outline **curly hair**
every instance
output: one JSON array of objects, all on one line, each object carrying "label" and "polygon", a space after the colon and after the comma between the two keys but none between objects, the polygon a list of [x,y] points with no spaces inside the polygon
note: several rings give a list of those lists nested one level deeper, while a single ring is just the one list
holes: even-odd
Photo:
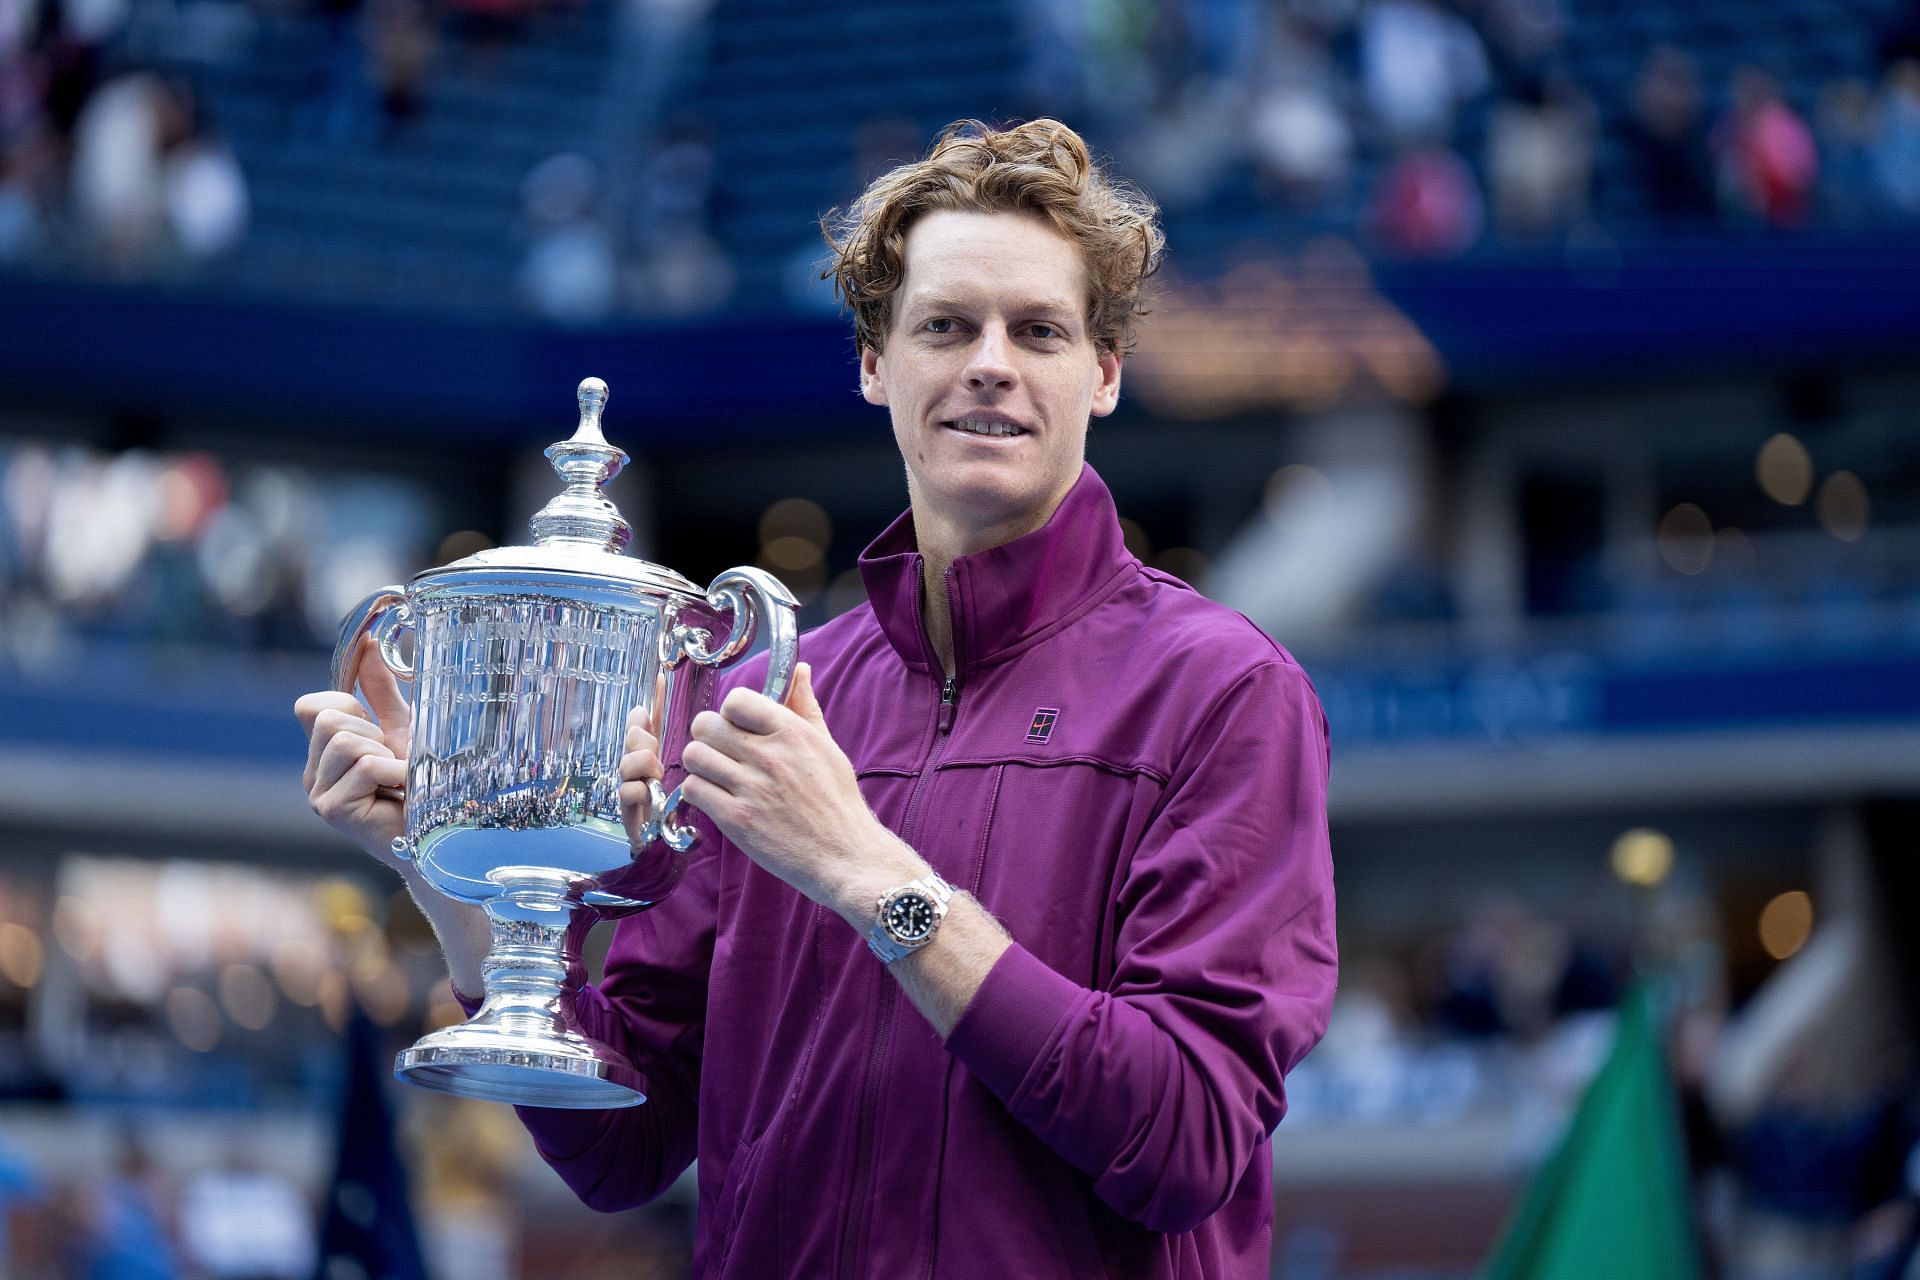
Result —
[{"label": "curly hair", "polygon": [[1101,354],[1126,354],[1134,345],[1139,318],[1145,315],[1144,281],[1158,269],[1165,244],[1156,206],[1142,191],[1106,176],[1074,129],[1044,117],[1002,130],[968,118],[945,127],[925,159],[899,166],[875,180],[848,209],[830,211],[820,222],[832,254],[822,276],[833,280],[837,295],[854,311],[856,336],[860,346],[881,352],[892,317],[892,300],[904,280],[906,235],[919,218],[934,211],[1013,212],[1042,217],[1078,247],[1088,271],[1088,330]]}]

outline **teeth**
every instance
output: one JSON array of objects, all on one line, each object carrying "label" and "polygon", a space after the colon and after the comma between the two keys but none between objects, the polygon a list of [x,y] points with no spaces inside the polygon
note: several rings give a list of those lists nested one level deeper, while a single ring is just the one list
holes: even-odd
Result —
[{"label": "teeth", "polygon": [[955,429],[971,433],[995,436],[1007,436],[1020,434],[1020,429],[1008,423],[971,420],[957,420],[952,424]]}]

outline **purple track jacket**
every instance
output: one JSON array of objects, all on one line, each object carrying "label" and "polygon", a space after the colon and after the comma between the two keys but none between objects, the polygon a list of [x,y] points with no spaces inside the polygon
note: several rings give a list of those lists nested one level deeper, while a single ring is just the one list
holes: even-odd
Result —
[{"label": "purple track jacket", "polygon": [[[648,1201],[698,1158],[696,1274],[711,1277],[1250,1277],[1267,1277],[1272,1224],[1270,1136],[1285,1111],[1284,1076],[1324,1034],[1336,983],[1334,899],[1325,807],[1329,759],[1325,719],[1303,670],[1253,625],[1126,552],[1109,491],[1089,466],[1045,528],[959,560],[947,576],[958,675],[946,680],[925,636],[919,607],[922,571],[909,511],[885,531],[859,561],[870,602],[805,635],[801,645],[831,732],[852,761],[871,809],[955,887],[973,893],[1015,939],[944,1044],[847,924],[752,864],[708,823],[683,883],[658,907],[619,922],[603,981],[579,1000],[584,1027],[626,1051],[647,1077],[648,1102],[619,1112],[521,1111],[543,1155],[588,1205],[612,1211]],[[763,658],[723,681],[759,687]]]}]

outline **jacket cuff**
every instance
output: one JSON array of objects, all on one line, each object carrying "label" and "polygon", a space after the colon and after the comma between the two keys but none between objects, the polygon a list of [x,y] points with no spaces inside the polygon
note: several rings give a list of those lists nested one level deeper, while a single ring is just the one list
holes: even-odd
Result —
[{"label": "jacket cuff", "polygon": [[995,963],[947,1038],[945,1047],[1011,1108],[1030,1072],[1056,1038],[1057,1029],[1087,992],[1056,972],[1017,942],[1010,944]]}]

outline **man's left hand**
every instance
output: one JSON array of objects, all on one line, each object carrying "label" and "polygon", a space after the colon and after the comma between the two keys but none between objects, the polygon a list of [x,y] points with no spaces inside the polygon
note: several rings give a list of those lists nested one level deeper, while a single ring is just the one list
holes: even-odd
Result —
[{"label": "man's left hand", "polygon": [[872,912],[872,904],[886,888],[921,874],[925,863],[876,819],[861,795],[851,762],[832,738],[811,686],[810,665],[798,665],[786,706],[744,687],[731,690],[717,711],[702,711],[690,724],[690,740],[682,753],[685,798],[712,818],[726,838],[758,864],[811,899],[851,918]]}]

